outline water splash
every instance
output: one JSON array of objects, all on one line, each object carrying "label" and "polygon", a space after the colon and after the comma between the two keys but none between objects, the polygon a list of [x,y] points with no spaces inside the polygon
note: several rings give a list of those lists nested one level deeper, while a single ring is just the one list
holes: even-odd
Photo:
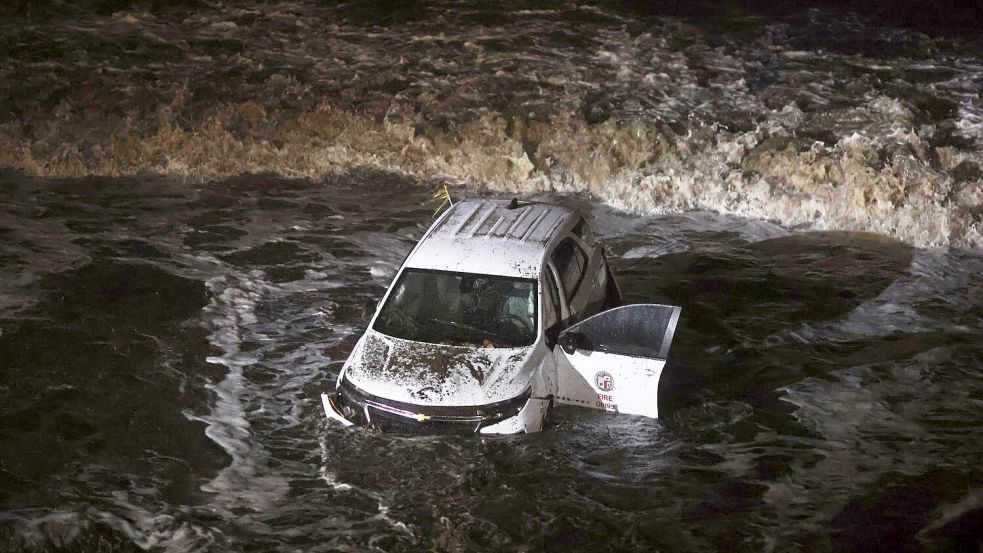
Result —
[{"label": "water splash", "polygon": [[770,220],[795,227],[875,231],[920,246],[983,247],[983,135],[979,131],[983,69],[974,46],[866,24],[855,18],[813,11],[784,20],[739,16],[733,22],[740,32],[718,33],[675,18],[646,18],[604,7],[559,4],[526,11],[462,2],[420,7],[411,17],[365,21],[340,7],[289,2],[242,4],[234,8],[86,15],[24,29],[18,24],[0,25],[0,41],[8,46],[1,72],[13,110],[0,121],[0,165],[33,175],[128,175],[151,172],[202,181],[240,174],[273,172],[290,177],[320,177],[364,166],[515,192],[550,190],[584,192],[634,214],[699,209]]}]

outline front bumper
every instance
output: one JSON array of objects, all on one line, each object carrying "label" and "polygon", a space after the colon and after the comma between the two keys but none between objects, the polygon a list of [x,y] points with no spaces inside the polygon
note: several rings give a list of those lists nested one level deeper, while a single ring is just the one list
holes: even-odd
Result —
[{"label": "front bumper", "polygon": [[502,434],[525,432],[535,432],[541,430],[550,403],[548,399],[532,398],[529,391],[513,399],[478,406],[424,406],[405,403],[372,396],[343,380],[335,394],[321,394],[322,404],[328,417],[346,426],[358,425],[378,427],[383,430],[411,433],[469,433]]}]

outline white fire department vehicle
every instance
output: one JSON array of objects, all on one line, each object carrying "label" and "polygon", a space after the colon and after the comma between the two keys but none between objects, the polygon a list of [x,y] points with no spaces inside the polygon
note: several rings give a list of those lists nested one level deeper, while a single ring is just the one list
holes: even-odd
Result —
[{"label": "white fire department vehicle", "polygon": [[681,308],[654,304],[621,305],[620,292],[588,223],[578,211],[552,204],[484,199],[458,202],[440,216],[407,257],[342,369],[335,390],[321,395],[326,416],[344,425],[367,425],[383,429],[433,432],[452,431],[499,434],[541,431],[553,406],[569,404],[619,413],[658,417],[658,388]]}]

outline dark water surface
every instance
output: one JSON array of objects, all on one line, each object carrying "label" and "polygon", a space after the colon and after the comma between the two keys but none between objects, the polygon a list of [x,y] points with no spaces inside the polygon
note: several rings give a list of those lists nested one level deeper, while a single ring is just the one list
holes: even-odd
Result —
[{"label": "dark water surface", "polygon": [[48,180],[2,175],[0,217],[0,551],[567,551],[979,551],[983,514],[983,429],[983,255],[952,250],[916,249],[874,235],[824,232],[794,233],[770,223],[699,213],[638,218],[572,196],[540,196],[591,212],[628,300],[680,303],[684,314],[661,392],[665,416],[659,421],[566,408],[558,410],[554,427],[542,434],[502,438],[406,437],[345,430],[326,421],[319,403],[400,262],[432,220],[431,188],[391,174],[356,172],[321,183],[256,176],[196,187],[147,178]]}]

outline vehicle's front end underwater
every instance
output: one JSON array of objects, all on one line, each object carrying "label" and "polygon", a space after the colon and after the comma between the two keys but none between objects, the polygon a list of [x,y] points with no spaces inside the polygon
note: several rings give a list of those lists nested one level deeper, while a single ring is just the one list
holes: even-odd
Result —
[{"label": "vehicle's front end underwater", "polygon": [[456,432],[511,433],[541,430],[549,400],[545,396],[549,383],[537,381],[545,352],[537,342],[538,286],[534,279],[416,268],[402,269],[365,334],[361,338],[341,371],[335,394],[323,398],[328,415],[345,422],[386,430],[418,432]]},{"label": "vehicle's front end underwater", "polygon": [[490,348],[421,343],[386,336],[370,329],[363,337],[342,369],[335,392],[322,394],[322,402],[327,416],[347,426],[355,425],[385,431],[405,433],[463,433],[508,434],[542,430],[551,399],[541,396],[546,383],[536,382],[535,373],[528,369],[535,355],[531,346],[515,348]]},{"label": "vehicle's front end underwater", "polygon": [[403,433],[455,433],[510,434],[542,431],[555,404],[575,405],[611,412],[658,417],[657,388],[679,314],[679,307],[646,304],[620,306],[620,293],[592,231],[578,211],[540,202],[482,200],[457,203],[438,218],[405,260],[339,374],[335,390],[320,395],[327,418],[342,424]]},{"label": "vehicle's front end underwater", "polygon": [[342,380],[336,395],[323,397],[329,403],[327,408],[334,410],[335,415],[341,417],[342,422],[388,431],[435,433],[513,433],[526,430],[530,422],[535,424],[536,420],[529,420],[534,413],[538,414],[538,400],[530,405],[531,390],[513,399],[489,404],[469,406],[424,406],[390,400],[370,395],[359,389],[348,381]]}]

